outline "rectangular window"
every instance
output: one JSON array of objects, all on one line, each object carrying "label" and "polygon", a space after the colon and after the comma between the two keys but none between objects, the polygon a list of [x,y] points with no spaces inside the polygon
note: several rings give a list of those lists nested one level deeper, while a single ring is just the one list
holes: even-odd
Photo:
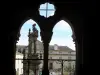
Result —
[{"label": "rectangular window", "polygon": [[62,57],[59,57],[59,59],[62,59]]},{"label": "rectangular window", "polygon": [[52,57],[49,58],[52,59]]},{"label": "rectangular window", "polygon": [[53,69],[53,63],[50,63],[49,65],[49,69]]},{"label": "rectangular window", "polygon": [[71,59],[71,56],[69,56],[68,59]]},{"label": "rectangular window", "polygon": [[21,68],[21,73],[23,73],[23,68]]}]

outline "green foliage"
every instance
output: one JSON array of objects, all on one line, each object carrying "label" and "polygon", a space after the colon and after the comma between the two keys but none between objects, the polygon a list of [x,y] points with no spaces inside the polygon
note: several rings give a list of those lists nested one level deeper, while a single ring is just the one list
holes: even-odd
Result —
[{"label": "green foliage", "polygon": [[16,75],[19,75],[18,72],[19,71],[16,71]]},{"label": "green foliage", "polygon": [[68,72],[64,72],[63,75],[68,75]]}]

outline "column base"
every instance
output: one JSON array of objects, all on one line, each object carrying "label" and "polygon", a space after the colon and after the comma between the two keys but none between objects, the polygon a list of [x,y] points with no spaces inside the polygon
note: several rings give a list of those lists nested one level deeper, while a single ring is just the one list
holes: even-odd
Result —
[{"label": "column base", "polygon": [[44,69],[42,72],[42,75],[49,75],[49,70],[45,69],[47,70]]}]

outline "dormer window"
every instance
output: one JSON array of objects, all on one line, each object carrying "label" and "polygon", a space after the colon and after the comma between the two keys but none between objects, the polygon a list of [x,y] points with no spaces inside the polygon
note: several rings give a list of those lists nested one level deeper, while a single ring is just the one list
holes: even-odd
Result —
[{"label": "dormer window", "polygon": [[58,50],[58,45],[56,43],[54,46],[54,50]]}]

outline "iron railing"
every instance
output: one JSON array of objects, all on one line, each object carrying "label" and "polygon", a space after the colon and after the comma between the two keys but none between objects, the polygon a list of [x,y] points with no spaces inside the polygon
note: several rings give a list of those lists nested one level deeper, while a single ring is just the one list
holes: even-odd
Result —
[{"label": "iron railing", "polygon": [[[49,69],[49,71],[50,73],[56,73],[56,75],[73,75],[75,70],[75,62],[76,60],[72,60],[72,59],[48,59],[49,62],[47,63],[52,62],[53,64],[52,66],[54,67],[52,69]],[[23,68],[23,73],[24,73],[24,71],[26,69],[27,70],[27,74],[26,75],[29,75],[30,74],[30,67],[34,66],[34,61],[35,63],[40,62],[39,64],[42,64],[42,66],[39,67],[39,68],[37,68],[38,69],[38,72],[39,74],[38,75],[41,75],[42,74],[42,67],[43,67],[43,59],[20,59],[20,58],[16,58],[16,60],[17,60],[19,61],[22,60],[22,63],[24,63],[23,65],[23,67],[25,67],[26,66],[26,68]],[[32,64],[30,64],[30,61],[32,62],[33,61],[33,65]],[[27,65],[25,65],[25,61],[27,63]],[[50,66],[49,64],[48,66]],[[35,68],[34,70],[36,70]],[[23,74],[23,75],[25,75]],[[35,74],[36,75],[36,74]],[[50,75],[50,74],[49,74]]]}]

